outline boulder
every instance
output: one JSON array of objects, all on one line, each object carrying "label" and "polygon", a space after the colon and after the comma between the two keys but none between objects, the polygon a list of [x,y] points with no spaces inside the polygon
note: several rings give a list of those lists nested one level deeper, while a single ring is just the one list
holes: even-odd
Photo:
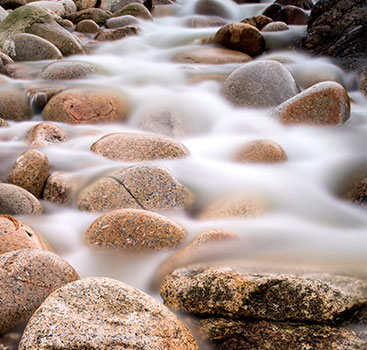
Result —
[{"label": "boulder", "polygon": [[89,226],[84,235],[84,240],[88,245],[104,249],[137,251],[142,250],[164,250],[175,249],[182,243],[186,236],[186,230],[174,221],[161,215],[140,209],[123,209],[111,211],[99,217]]},{"label": "boulder", "polygon": [[9,173],[8,178],[8,183],[16,185],[23,188],[33,194],[35,197],[40,198],[49,172],[49,162],[47,156],[43,153],[36,149],[31,149],[24,152],[18,157]]},{"label": "boulder", "polygon": [[72,0],[74,1],[77,8],[77,11],[80,11],[88,9],[93,9],[95,8],[97,4],[97,0]]},{"label": "boulder", "polygon": [[2,306],[0,310],[0,334],[3,334],[16,326],[26,322],[48,295],[57,289],[70,282],[78,279],[79,277],[75,270],[63,259],[55,254],[43,250],[29,249],[24,249],[2,254],[0,256],[0,301]]},{"label": "boulder", "polygon": [[42,122],[35,125],[27,132],[26,137],[28,144],[32,146],[42,147],[61,142],[66,141],[67,137],[66,133],[59,127],[49,122]]},{"label": "boulder", "polygon": [[5,89],[0,89],[0,117],[8,120],[21,121],[30,119],[32,113],[31,110],[26,93],[23,91],[12,87],[8,87]]},{"label": "boulder", "polygon": [[152,210],[170,210],[182,208],[188,208],[193,202],[193,196],[192,192],[177,181],[168,170],[164,167],[151,164],[145,165],[138,165],[119,170],[107,176],[101,178],[81,191],[79,195],[77,204],[79,209],[87,211],[100,211],[129,208]]},{"label": "boulder", "polygon": [[188,156],[189,152],[184,145],[177,141],[160,135],[131,133],[113,133],[104,136],[91,145],[91,150],[92,152],[107,158],[121,161],[132,162],[161,159],[165,159],[184,158]]},{"label": "boulder", "polygon": [[77,61],[67,60],[64,60],[51,63],[44,68],[42,70],[39,75],[39,78],[46,80],[65,80],[84,79],[96,73],[96,68],[91,64]]},{"label": "boulder", "polygon": [[47,11],[49,11],[61,17],[65,16],[66,13],[65,8],[61,2],[57,1],[34,1],[27,3],[26,7],[27,6],[32,6],[43,9]]},{"label": "boulder", "polygon": [[184,24],[188,27],[192,28],[219,27],[226,25],[228,21],[221,17],[211,16],[194,15],[187,17],[184,22]]},{"label": "boulder", "polygon": [[51,295],[33,315],[24,332],[18,350],[39,350],[54,349],[65,350],[86,348],[104,350],[118,349],[173,350],[198,350],[198,347],[192,335],[176,316],[163,305],[148,295],[122,282],[102,277],[94,277],[70,283]]},{"label": "boulder", "polygon": [[225,80],[222,86],[222,92],[226,99],[234,105],[244,107],[263,108],[277,106],[288,99],[296,95],[300,91],[291,73],[281,63],[274,61],[267,61],[263,60],[245,64],[234,70]]}]

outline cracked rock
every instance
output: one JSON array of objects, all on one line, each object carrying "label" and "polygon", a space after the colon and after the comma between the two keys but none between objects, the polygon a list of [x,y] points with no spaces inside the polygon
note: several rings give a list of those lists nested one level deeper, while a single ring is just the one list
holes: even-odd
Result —
[{"label": "cracked rock", "polygon": [[40,250],[28,249],[0,254],[0,334],[4,334],[14,327],[27,321],[28,319],[48,295],[65,284],[80,278],[75,270],[64,260],[60,257],[50,252]]},{"label": "cracked rock", "polygon": [[33,315],[24,332],[18,350],[75,349],[89,349],[112,350],[117,349],[173,350],[198,350],[198,347],[192,335],[176,316],[163,305],[146,294],[122,282],[102,277],[84,279],[70,283],[52,294]]}]

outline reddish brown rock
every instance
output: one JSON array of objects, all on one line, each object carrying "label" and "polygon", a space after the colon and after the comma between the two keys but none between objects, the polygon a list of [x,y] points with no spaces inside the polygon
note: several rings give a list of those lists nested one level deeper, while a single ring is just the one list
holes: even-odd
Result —
[{"label": "reddish brown rock", "polygon": [[275,163],[284,162],[288,159],[286,154],[282,147],[278,144],[270,140],[257,140],[248,142],[238,149],[234,157],[235,162],[248,163]]},{"label": "reddish brown rock", "polygon": [[[262,14],[269,17],[275,21],[280,21],[292,25],[304,25],[308,23],[309,17],[308,13],[301,7],[292,5],[285,5],[275,2],[269,6],[264,10]],[[304,2],[302,3],[306,5],[303,7],[310,7],[309,3]]]},{"label": "reddish brown rock", "polygon": [[27,249],[27,248],[32,249],[49,250],[49,245],[41,235],[38,232],[34,231],[31,227],[20,221],[8,215],[0,215],[0,254],[2,254],[16,250]]},{"label": "reddish brown rock", "polygon": [[99,27],[97,23],[95,21],[91,20],[84,20],[82,21],[81,21],[76,25],[75,30],[82,33],[96,33],[99,31]]},{"label": "reddish brown rock", "polygon": [[138,3],[131,3],[129,4],[128,4],[122,8],[114,12],[113,17],[118,17],[128,15],[142,19],[151,21],[154,19],[153,18],[151,14],[147,8],[142,4]]},{"label": "reddish brown rock", "polygon": [[252,25],[261,31],[265,26],[273,21],[272,19],[268,17],[263,15],[261,15],[257,16],[249,17],[241,21],[241,23],[246,23]]},{"label": "reddish brown rock", "polygon": [[1,88],[0,91],[0,118],[17,121],[29,120],[31,116],[31,109],[25,92],[14,88],[9,87],[5,89]]},{"label": "reddish brown rock", "polygon": [[161,159],[183,158],[188,156],[189,152],[184,145],[177,141],[166,137],[150,134],[124,133],[112,133],[104,136],[91,145],[91,151],[99,155],[112,159],[126,161],[128,162]]},{"label": "reddish brown rock", "polygon": [[43,194],[43,199],[64,206],[72,204],[76,185],[73,181],[69,179],[66,173],[58,172],[53,172],[47,179],[44,189]]},{"label": "reddish brown rock", "polygon": [[140,28],[138,26],[134,25],[128,25],[130,26],[125,26],[120,28],[112,29],[105,29],[101,31],[95,36],[95,40],[102,41],[114,41],[122,39],[126,37],[136,35],[140,32]]},{"label": "reddish brown rock", "polygon": [[49,170],[49,163],[46,155],[39,151],[40,150],[32,149],[24,152],[15,162],[8,176],[8,182],[11,184],[17,185],[23,188],[31,193],[35,196],[39,198],[41,196],[45,182],[48,176]]},{"label": "reddish brown rock", "polygon": [[75,270],[64,260],[60,257],[52,253],[42,250],[24,249],[3,254],[0,255],[0,301],[1,305],[0,314],[0,334],[3,334],[16,326],[26,322],[47,296],[57,289],[69,282],[74,281],[79,278]]},{"label": "reddish brown rock", "polygon": [[43,111],[44,120],[56,121],[73,124],[84,124],[110,122],[124,121],[127,116],[129,108],[125,96],[118,91],[110,89],[77,88],[63,91],[55,96],[48,102]]},{"label": "reddish brown rock", "polygon": [[284,124],[290,125],[299,124],[324,125],[337,125],[342,124],[350,118],[350,101],[347,93],[343,86],[335,82],[321,82],[307,89],[286,101],[271,111],[271,115],[278,119]]},{"label": "reddish brown rock", "polygon": [[220,28],[217,32],[214,37],[214,42],[227,48],[245,53],[251,56],[255,56],[259,55],[264,52],[265,48],[265,41],[263,36],[259,30],[250,24],[240,23],[235,22],[235,23],[228,24]]},{"label": "reddish brown rock", "polygon": [[144,210],[138,209],[122,209],[108,212],[95,220],[88,228],[84,235],[84,240],[87,244],[104,249],[125,250],[167,250],[176,248],[182,243],[186,236],[186,230],[181,226],[172,220],[161,215]]},{"label": "reddish brown rock", "polygon": [[27,133],[26,137],[28,144],[32,146],[42,147],[51,144],[62,142],[67,139],[67,135],[62,129],[55,125],[49,122],[42,122],[32,127]]}]

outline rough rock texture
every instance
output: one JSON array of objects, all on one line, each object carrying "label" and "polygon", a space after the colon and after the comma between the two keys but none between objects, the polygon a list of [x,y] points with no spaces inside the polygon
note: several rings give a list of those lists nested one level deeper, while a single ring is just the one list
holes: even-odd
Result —
[{"label": "rough rock texture", "polygon": [[149,164],[147,165],[139,165],[120,170],[98,180],[81,191],[78,197],[78,205],[79,209],[87,211],[100,211],[127,208],[143,209],[150,210],[169,210],[189,207],[193,201],[193,193],[177,181],[165,167]]},{"label": "rough rock texture", "polygon": [[257,61],[245,64],[234,70],[225,80],[222,87],[222,93],[231,103],[237,106],[261,108],[276,106],[294,96],[299,92],[296,82],[290,72],[281,63],[274,61]]},{"label": "rough rock texture", "polygon": [[125,121],[128,111],[128,104],[123,94],[116,90],[99,88],[76,88],[64,91],[52,97],[43,110],[43,115],[45,120],[56,121],[72,124],[84,124],[119,121]]},{"label": "rough rock texture", "polygon": [[261,31],[265,26],[273,21],[272,19],[268,17],[263,15],[258,15],[260,16],[254,16],[246,18],[240,22],[242,23],[246,23],[251,25],[255,27]]},{"label": "rough rock texture", "polygon": [[342,184],[342,188],[338,191],[340,196],[345,199],[353,203],[361,206],[367,208],[367,171],[363,170],[355,173],[349,174],[348,179],[345,183]]},{"label": "rough rock texture", "polygon": [[239,148],[236,152],[234,159],[236,162],[247,163],[275,163],[284,162],[288,159],[287,155],[281,146],[273,141],[269,140],[254,140],[246,143]]},{"label": "rough rock texture", "polygon": [[51,295],[34,314],[26,328],[19,346],[19,350],[76,349],[94,349],[107,350],[130,349],[161,350],[199,350],[192,335],[176,316],[164,306],[146,294],[117,280],[100,277],[101,278],[89,278],[68,284]]},{"label": "rough rock texture", "polygon": [[340,350],[365,349],[367,343],[357,335],[354,331],[344,328],[337,328],[326,325],[307,325],[288,322],[279,322],[240,320],[236,320],[224,318],[209,318],[200,320],[200,331],[205,339],[210,339],[211,349],[218,350],[240,349],[243,350],[262,349],[295,350],[314,349],[321,350]]},{"label": "rough rock texture", "polygon": [[60,205],[68,205],[72,204],[75,192],[75,188],[76,184],[68,178],[67,174],[62,172],[53,172],[47,179],[44,189],[43,194],[43,199],[47,200]]},{"label": "rough rock texture", "polygon": [[149,134],[125,133],[112,133],[104,136],[91,145],[91,151],[106,158],[125,161],[140,161],[160,159],[166,159],[183,158],[188,156],[189,152],[184,145],[177,141],[160,135]]},{"label": "rough rock texture", "polygon": [[6,215],[0,215],[0,254],[6,253],[12,251],[24,249],[32,249],[49,250],[49,245],[41,235],[38,232],[34,231],[31,227],[20,221],[10,216]]},{"label": "rough rock texture", "polygon": [[0,183],[0,214],[15,215],[26,215],[39,214],[43,212],[42,206],[36,197],[29,192],[18,186],[10,184],[4,183]]},{"label": "rough rock texture", "polygon": [[122,8],[114,12],[113,17],[118,17],[126,15],[130,15],[144,20],[153,20],[153,18],[151,14],[147,8],[143,5],[139,3],[131,3],[129,4],[128,4]]},{"label": "rough rock texture", "polygon": [[333,57],[339,61],[344,68],[351,69],[360,69],[366,60],[367,34],[367,3],[363,0],[322,0],[317,2],[311,13],[307,29],[307,36],[304,42],[304,48],[312,53],[326,55]]},{"label": "rough rock texture", "polygon": [[27,132],[26,137],[28,144],[32,146],[43,147],[48,145],[57,143],[65,141],[67,137],[66,133],[59,127],[49,122],[42,122],[35,125]]},{"label": "rough rock texture", "polygon": [[140,27],[139,27],[135,25],[129,25],[121,28],[111,29],[105,29],[101,31],[95,36],[95,40],[102,41],[114,41],[122,39],[129,36],[137,35],[140,31]]},{"label": "rough rock texture", "polygon": [[72,34],[58,24],[54,19],[52,15],[45,10],[31,6],[23,6],[10,13],[4,21],[0,23],[0,47],[2,47],[7,39],[13,35],[19,33],[27,33],[36,35],[52,43],[60,50],[63,55],[82,54],[82,49],[79,43]]},{"label": "rough rock texture", "polygon": [[221,317],[227,317],[261,319],[284,322],[289,321],[307,323],[333,323],[343,321],[349,318],[358,310],[366,309],[367,303],[367,282],[353,277],[335,276],[324,274],[308,274],[300,275],[265,273],[248,273],[246,269],[227,267],[214,267],[196,266],[176,270],[165,278],[161,287],[161,295],[164,300],[165,304],[175,309],[201,315]]},{"label": "rough rock texture", "polygon": [[138,209],[123,209],[109,212],[99,217],[89,226],[84,235],[84,241],[89,245],[105,249],[130,250],[162,250],[175,249],[182,243],[186,236],[186,230],[174,221],[161,215],[144,210]]},{"label": "rough rock texture", "polygon": [[49,162],[47,156],[43,153],[36,149],[31,149],[22,153],[18,159],[15,162],[8,176],[8,183],[16,185],[23,188],[31,193],[36,197],[40,198],[43,190],[44,185],[48,176],[49,170]]},{"label": "rough rock texture", "polygon": [[225,47],[229,49],[240,51],[247,54],[251,56],[255,56],[259,55],[264,52],[265,48],[265,40],[263,36],[259,30],[253,26],[245,23],[236,22],[229,24],[225,25],[218,30],[213,39],[214,42]]},{"label": "rough rock texture", "polygon": [[3,336],[0,336],[0,350],[18,350],[18,345],[20,340],[21,334],[15,333],[10,333]]},{"label": "rough rock texture", "polygon": [[10,38],[6,39],[4,43],[2,48],[3,52],[17,62],[26,61],[31,61],[48,60],[59,59],[63,57],[59,49],[54,45],[48,41],[38,36],[31,34],[24,33],[20,33],[11,36]]},{"label": "rough rock texture", "polygon": [[194,10],[196,14],[211,16],[214,16],[226,18],[230,18],[232,16],[226,8],[224,4],[217,0],[200,0],[196,2]]},{"label": "rough rock texture", "polygon": [[258,195],[247,193],[236,192],[234,193],[225,195],[215,201],[206,208],[200,212],[198,218],[203,220],[222,219],[245,218],[251,218],[260,216],[266,213],[270,210],[270,205],[265,199]]},{"label": "rough rock texture", "polygon": [[0,310],[0,334],[3,334],[15,326],[20,324],[28,319],[49,294],[64,285],[79,278],[75,270],[64,260],[60,257],[50,252],[41,250],[27,249],[0,254],[0,302],[2,306]]},{"label": "rough rock texture", "polygon": [[76,25],[75,30],[76,31],[83,33],[96,33],[99,31],[99,27],[97,23],[92,20],[84,20],[82,21],[81,21]]},{"label": "rough rock texture", "polygon": [[66,61],[60,61],[51,63],[44,68],[39,75],[39,78],[46,80],[66,80],[83,79],[88,77],[96,73],[96,68],[92,65],[87,63],[75,61],[68,60]]},{"label": "rough rock texture", "polygon": [[366,96],[367,96],[367,64],[361,69],[360,80],[360,89],[363,95]]},{"label": "rough rock texture", "polygon": [[9,87],[5,89],[0,89],[0,117],[7,120],[21,121],[30,119],[32,112],[25,92],[14,88]]},{"label": "rough rock texture", "polygon": [[342,124],[350,118],[350,102],[347,92],[342,85],[335,82],[321,82],[307,89],[286,101],[271,111],[271,115],[277,118],[284,124],[302,124],[325,125],[337,125]]},{"label": "rough rock texture", "polygon": [[237,51],[227,49],[223,48],[207,47],[206,48],[202,48],[184,51],[177,54],[173,57],[173,61],[181,63],[186,63],[209,64],[218,64],[239,63],[243,63],[247,62],[251,60],[250,56],[244,53]]},{"label": "rough rock texture", "polygon": [[111,18],[111,13],[98,8],[87,8],[71,14],[67,16],[65,16],[65,18],[70,20],[75,24],[76,24],[84,20],[92,20],[98,24],[100,26],[104,25],[107,19]]},{"label": "rough rock texture", "polygon": [[111,29],[120,28],[125,26],[134,25],[135,25],[139,23],[138,20],[134,17],[130,15],[123,15],[125,16],[115,17],[111,18],[106,21],[105,27]]}]

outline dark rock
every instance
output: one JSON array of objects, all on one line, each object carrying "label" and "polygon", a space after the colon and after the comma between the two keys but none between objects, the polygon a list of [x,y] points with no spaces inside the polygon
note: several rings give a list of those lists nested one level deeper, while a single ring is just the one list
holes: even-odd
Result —
[{"label": "dark rock", "polygon": [[272,19],[268,17],[263,15],[261,15],[257,16],[249,17],[241,21],[241,23],[246,23],[252,25],[261,31],[265,26],[273,21]]},{"label": "dark rock", "polygon": [[76,31],[83,33],[96,33],[99,31],[99,27],[97,23],[92,20],[84,20],[82,21],[81,21],[76,25],[75,30]]},{"label": "dark rock", "polygon": [[277,0],[273,2],[279,4],[283,6],[291,5],[302,8],[302,9],[307,10],[313,10],[311,9],[315,6],[314,5],[312,0]]},{"label": "dark rock", "polygon": [[0,336],[0,349],[3,350],[18,350],[18,346],[21,336],[21,334],[15,333],[10,333],[3,336]]},{"label": "dark rock", "polygon": [[280,21],[292,25],[303,25],[307,24],[309,17],[308,13],[300,7],[289,5],[284,6],[275,2],[263,11],[262,15],[269,17],[275,21]]},{"label": "dark rock", "polygon": [[65,17],[65,18],[70,20],[74,23],[76,24],[84,20],[92,20],[98,24],[100,26],[104,25],[107,20],[111,17],[111,13],[108,11],[103,10],[98,8],[86,8],[88,9],[81,10]]},{"label": "dark rock", "polygon": [[196,14],[203,15],[211,16],[215,16],[225,18],[229,18],[232,16],[231,15],[224,5],[219,1],[215,0],[200,0],[196,2],[194,10]]}]

